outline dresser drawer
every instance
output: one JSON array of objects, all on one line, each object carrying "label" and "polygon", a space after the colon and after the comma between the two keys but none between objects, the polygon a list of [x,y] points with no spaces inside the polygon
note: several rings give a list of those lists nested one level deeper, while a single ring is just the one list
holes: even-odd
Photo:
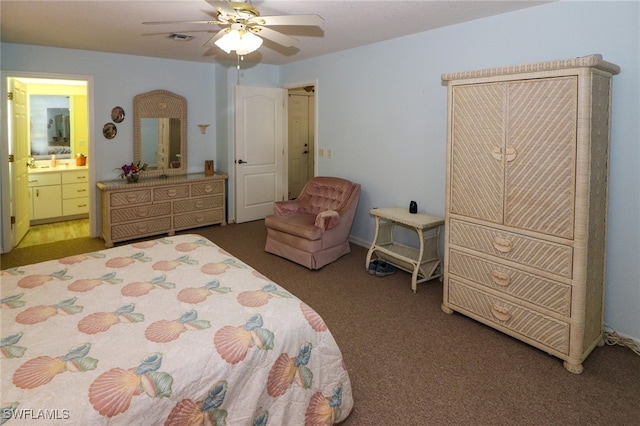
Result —
[{"label": "dresser drawer", "polygon": [[62,195],[63,199],[68,199],[84,197],[88,197],[88,187],[87,183],[75,183],[71,184],[66,184],[62,186]]},{"label": "dresser drawer", "polygon": [[569,342],[569,324],[555,319],[486,293],[480,290],[466,285],[449,278],[448,302],[455,310],[456,306],[483,319],[493,325],[501,326],[563,354],[568,354]]},{"label": "dresser drawer", "polygon": [[571,286],[511,268],[452,249],[449,252],[449,272],[472,281],[537,305],[566,316],[571,316]]},{"label": "dresser drawer", "polygon": [[88,170],[75,170],[73,171],[65,171],[61,172],[62,178],[62,184],[77,183],[85,183],[89,181],[88,176]]},{"label": "dresser drawer", "polygon": [[147,203],[151,202],[151,189],[140,189],[138,190],[131,190],[124,192],[114,192],[110,194],[110,207],[121,207]]},{"label": "dresser drawer", "polygon": [[85,214],[89,213],[88,201],[88,197],[84,197],[69,199],[62,200],[62,206],[63,216],[67,216]]},{"label": "dresser drawer", "polygon": [[572,248],[568,246],[554,243],[514,233],[461,221],[451,218],[449,225],[449,243],[523,264],[568,278],[572,278]]},{"label": "dresser drawer", "polygon": [[132,221],[149,218],[163,216],[171,214],[171,204],[167,201],[166,203],[152,204],[136,206],[126,208],[114,209],[111,210],[111,223],[118,223]]},{"label": "dresser drawer", "polygon": [[154,193],[153,198],[154,201],[161,201],[177,199],[185,198],[189,197],[189,185],[180,185],[178,186],[163,187],[154,189]]},{"label": "dresser drawer", "polygon": [[178,201],[174,202],[174,213],[181,213],[204,210],[208,209],[221,208],[224,201],[222,195],[218,195],[216,196],[204,197]]},{"label": "dresser drawer", "polygon": [[219,180],[218,181],[195,183],[191,185],[191,196],[195,197],[198,196],[208,195],[215,194],[223,194],[224,182]]},{"label": "dresser drawer", "polygon": [[214,210],[209,210],[194,212],[186,214],[176,215],[174,217],[174,228],[179,229],[207,225],[215,223],[220,223],[224,221],[224,209],[216,209]]},{"label": "dresser drawer", "polygon": [[134,237],[140,237],[149,234],[153,234],[167,232],[171,229],[171,216],[149,220],[123,224],[119,225],[115,225],[111,227],[111,239],[114,240],[124,239]]}]

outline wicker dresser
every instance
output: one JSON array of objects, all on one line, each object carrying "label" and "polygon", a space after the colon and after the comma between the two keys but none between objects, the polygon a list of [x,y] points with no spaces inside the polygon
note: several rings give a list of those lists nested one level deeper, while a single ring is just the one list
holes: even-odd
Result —
[{"label": "wicker dresser", "polygon": [[619,73],[619,67],[594,55],[581,58],[442,75],[442,79],[448,83],[448,133],[443,312],[459,312],[562,359],[567,370],[575,374],[583,371],[582,363],[595,346],[602,343],[611,83],[613,75]]},{"label": "wicker dresser", "polygon": [[163,234],[174,235],[174,231],[216,224],[226,225],[225,198],[225,186],[226,174],[217,174],[209,176],[200,173],[171,176],[167,178],[158,178],[142,179],[138,182],[129,184],[122,180],[99,182],[97,185],[101,192],[102,212],[102,235],[107,247],[112,247],[114,243],[153,235]]}]

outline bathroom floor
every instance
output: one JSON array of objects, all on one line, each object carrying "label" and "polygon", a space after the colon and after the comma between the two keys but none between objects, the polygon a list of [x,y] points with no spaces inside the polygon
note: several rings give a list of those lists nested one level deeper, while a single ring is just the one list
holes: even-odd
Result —
[{"label": "bathroom floor", "polygon": [[30,226],[30,229],[16,248],[21,248],[48,243],[76,238],[89,237],[89,219],[79,219],[75,220],[39,225]]}]

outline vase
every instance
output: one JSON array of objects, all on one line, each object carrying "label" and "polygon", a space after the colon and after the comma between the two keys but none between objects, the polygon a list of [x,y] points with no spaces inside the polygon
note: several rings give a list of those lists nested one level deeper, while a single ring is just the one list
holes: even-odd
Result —
[{"label": "vase", "polygon": [[126,178],[128,183],[133,183],[137,182],[139,178],[139,174],[137,173],[133,173],[125,175]]}]

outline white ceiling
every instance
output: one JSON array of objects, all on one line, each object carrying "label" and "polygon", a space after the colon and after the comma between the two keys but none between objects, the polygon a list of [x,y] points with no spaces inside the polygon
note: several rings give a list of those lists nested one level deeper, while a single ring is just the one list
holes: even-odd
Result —
[{"label": "white ceiling", "polygon": [[[97,0],[70,1],[50,0],[0,0],[0,39],[5,42],[77,49],[202,62],[236,63],[235,54],[229,55],[217,48],[202,45],[221,28],[204,24],[142,25],[146,21],[211,20],[213,9],[205,0]],[[280,65],[326,54],[489,16],[501,14],[546,3],[551,1],[497,0],[492,1],[476,0],[419,0],[407,1],[393,0],[371,1],[354,0],[342,1],[314,0],[252,0],[252,4],[260,10],[261,15],[319,14],[324,20],[322,27],[280,27],[276,29],[299,40],[296,48],[284,48],[267,40],[258,51],[245,56],[245,62]],[[167,38],[172,32],[196,36],[190,42],[174,41]]]}]

